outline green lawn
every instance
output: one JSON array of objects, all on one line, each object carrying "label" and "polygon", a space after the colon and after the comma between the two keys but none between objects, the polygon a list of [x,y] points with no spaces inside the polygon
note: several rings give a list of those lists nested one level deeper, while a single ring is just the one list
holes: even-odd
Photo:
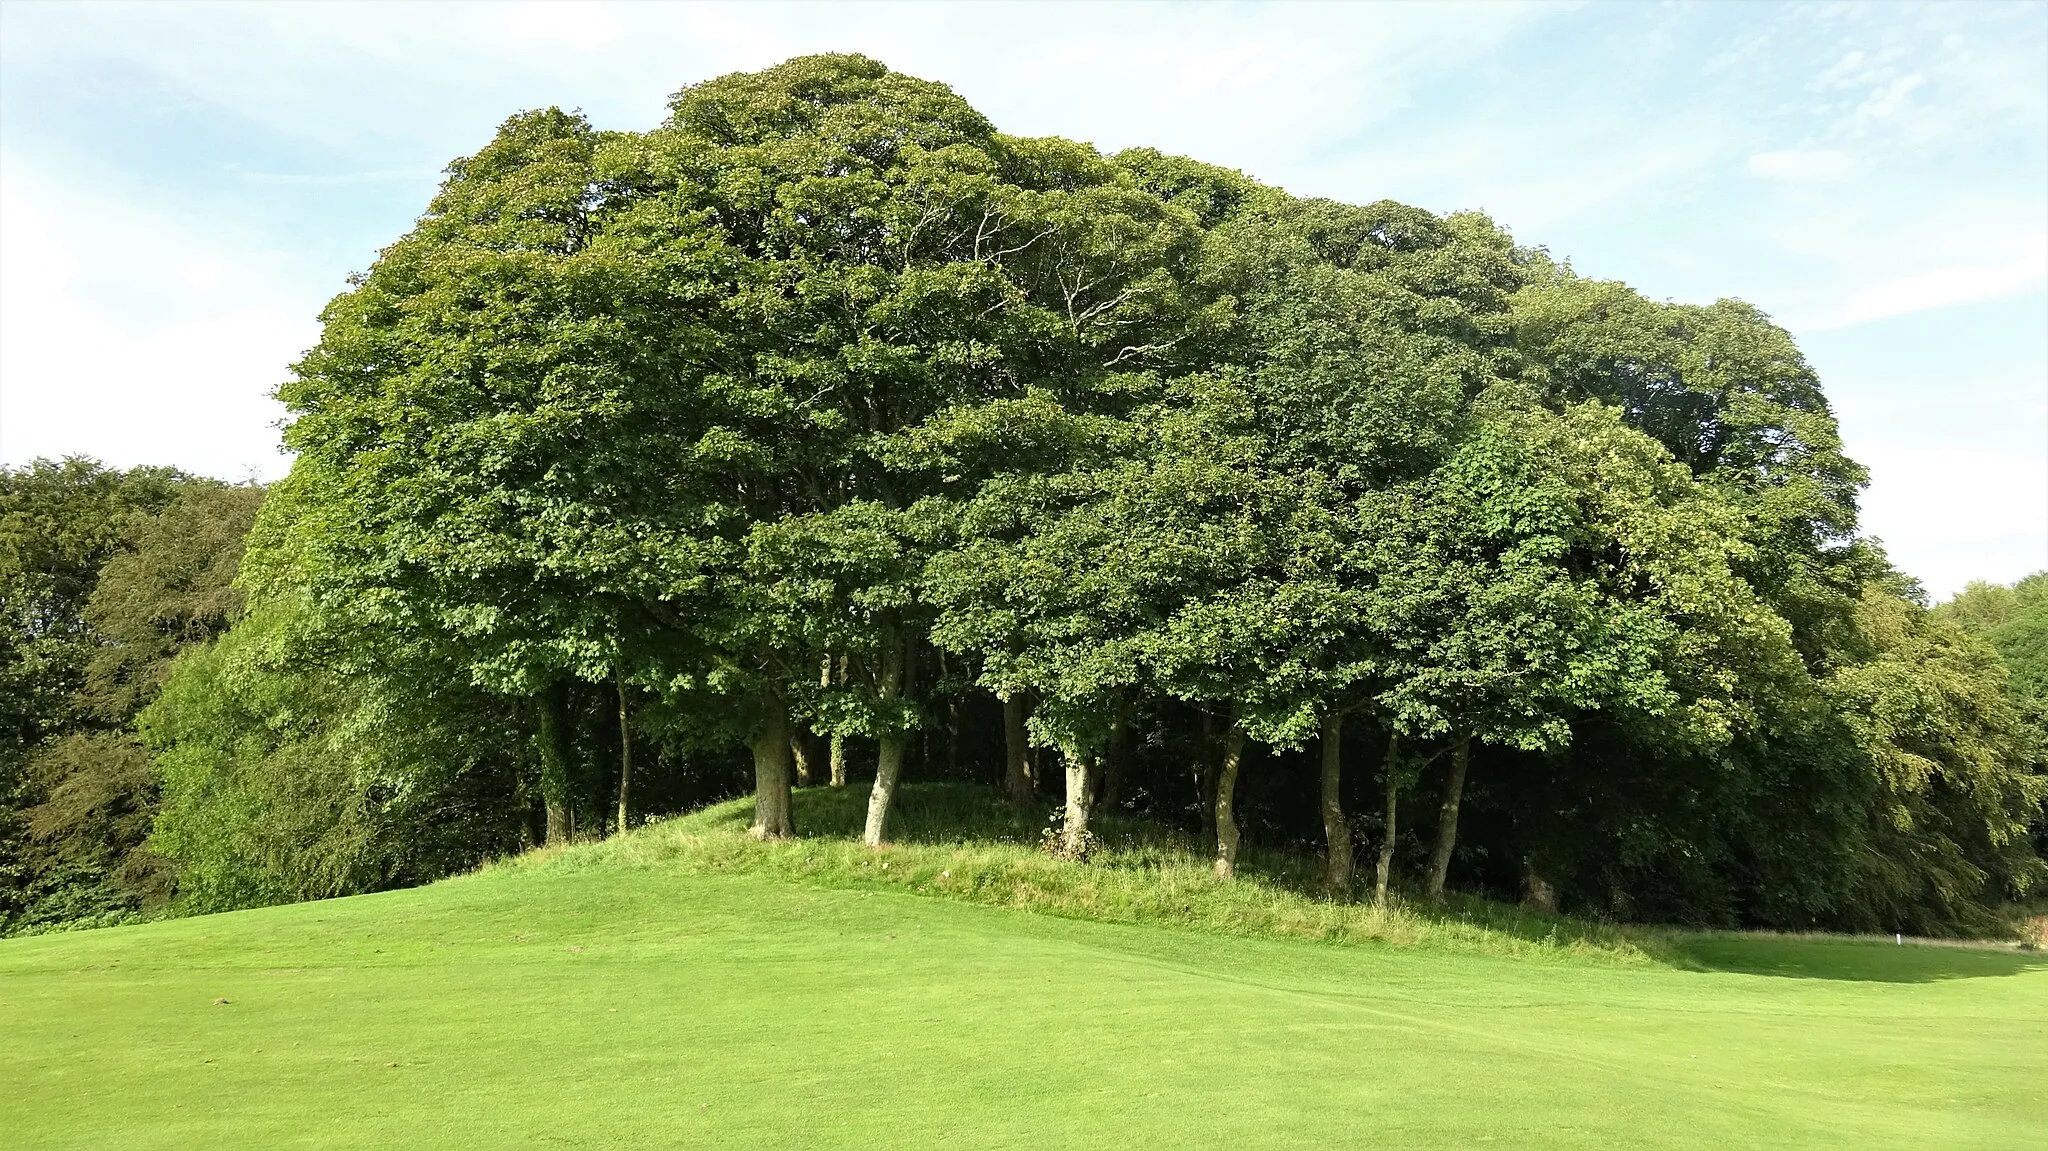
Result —
[{"label": "green lawn", "polygon": [[409,891],[0,943],[0,1142],[9,1147],[698,1147],[1352,1147],[2032,1147],[2048,1129],[2048,961],[2011,951],[1728,936],[1675,937],[1656,958],[1556,949],[1504,956],[1468,948],[1251,936],[1168,922],[1099,922],[1023,911],[890,886],[719,865],[601,845]]}]

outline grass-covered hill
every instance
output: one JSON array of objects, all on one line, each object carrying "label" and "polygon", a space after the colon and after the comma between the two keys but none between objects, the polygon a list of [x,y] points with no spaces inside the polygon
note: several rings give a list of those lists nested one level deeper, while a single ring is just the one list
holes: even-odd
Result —
[{"label": "grass-covered hill", "polygon": [[897,846],[871,852],[854,842],[860,796],[824,788],[796,795],[802,840],[763,844],[745,838],[743,808],[728,804],[606,841],[535,854],[424,888],[101,930],[0,941],[0,1126],[9,1147],[1352,1147],[2026,1146],[2048,1119],[2048,960],[2009,950],[1837,939],[1627,932],[1471,903],[1436,913],[1335,906],[1298,894],[1285,860],[1255,860],[1233,884],[1208,878],[1199,861],[1143,827],[1110,827],[1112,848],[1083,865],[1036,852],[1036,821],[965,788],[922,787],[903,795]]}]

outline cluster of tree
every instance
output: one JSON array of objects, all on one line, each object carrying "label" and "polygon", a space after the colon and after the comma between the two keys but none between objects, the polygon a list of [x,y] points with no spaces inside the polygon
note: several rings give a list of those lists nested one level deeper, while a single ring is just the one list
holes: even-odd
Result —
[{"label": "cluster of tree", "polygon": [[[1949,602],[1937,606],[1934,615],[1990,644],[2007,670],[2006,693],[2040,741],[2037,760],[2048,752],[2048,715],[2048,570],[2033,574],[2008,587],[1975,581]],[[2048,816],[2036,823],[2036,852],[2048,860]]]},{"label": "cluster of tree", "polygon": [[0,471],[0,763],[0,931],[115,920],[166,901],[173,886],[167,861],[147,847],[159,789],[150,753],[137,736],[134,717],[163,685],[178,651],[220,635],[239,612],[240,595],[231,584],[262,493],[157,467],[115,472],[81,458]]},{"label": "cluster of tree", "polygon": [[512,117],[483,151],[456,162],[426,215],[325,311],[323,336],[282,389],[296,464],[266,499],[241,569],[252,607],[229,635],[184,658],[139,723],[158,751],[164,799],[153,844],[197,907],[405,883],[522,842],[555,841],[752,783],[759,836],[792,836],[791,784],[870,780],[868,842],[880,844],[904,773],[988,778],[1023,803],[1056,796],[1059,849],[1084,857],[1102,804],[1187,822],[1230,876],[1243,841],[1321,843],[1333,895],[1355,894],[1354,847],[1376,854],[1372,886],[1462,884],[1610,916],[1809,927],[1979,930],[2043,877],[2041,740],[1993,648],[1919,595],[1855,529],[1862,470],[1844,455],[1820,385],[1788,336],[1747,304],[1670,305],[1576,275],[1477,215],[1299,199],[1227,170],[1142,149],[1105,157],[1081,143],[1003,135],[950,91],[855,56],[823,56],[684,88],[653,132],[601,132],[555,109]]},{"label": "cluster of tree", "polygon": [[1986,640],[1997,651],[2009,673],[2008,688],[2014,699],[2033,710],[2048,702],[2048,570],[2022,579],[2010,587],[1974,581],[1953,599],[1935,609],[1935,614]]}]

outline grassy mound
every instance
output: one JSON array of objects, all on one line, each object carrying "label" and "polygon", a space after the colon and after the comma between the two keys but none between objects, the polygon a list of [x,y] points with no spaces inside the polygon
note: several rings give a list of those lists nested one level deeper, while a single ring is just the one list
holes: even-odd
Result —
[{"label": "grassy mound", "polygon": [[784,845],[746,841],[744,807],[722,807],[615,840],[533,855],[423,889],[0,942],[0,1129],[9,1148],[368,1147],[1180,1147],[1831,1147],[2030,1146],[2048,1112],[2048,956],[1860,941],[1666,933],[1645,939],[1474,906],[1468,919],[1323,904],[1297,890],[1283,860],[1237,884],[1215,884],[1183,850],[1143,829],[1109,828],[1115,845],[1100,862],[1077,868],[1037,854],[1035,821],[953,788],[908,793],[896,847],[874,854],[824,834],[851,829],[860,797],[806,792],[798,817],[812,838]]},{"label": "grassy mound", "polygon": [[608,841],[533,853],[499,865],[516,869],[654,867],[692,873],[746,874],[842,888],[890,889],[1068,917],[1120,923],[1161,923],[1238,936],[1292,937],[1337,942],[1371,942],[1518,958],[1559,957],[1606,963],[1682,962],[1683,952],[1667,932],[1600,925],[1455,894],[1438,910],[1398,900],[1386,908],[1321,898],[1316,861],[1253,850],[1243,856],[1236,881],[1216,880],[1209,859],[1187,840],[1148,822],[1105,818],[1094,825],[1104,845],[1084,865],[1055,858],[1038,849],[1047,813],[1016,807],[983,788],[945,783],[905,786],[892,809],[888,845],[877,851],[859,843],[867,799],[866,788],[815,788],[795,794],[798,840],[763,844],[745,835],[753,813],[751,799],[727,802]]}]

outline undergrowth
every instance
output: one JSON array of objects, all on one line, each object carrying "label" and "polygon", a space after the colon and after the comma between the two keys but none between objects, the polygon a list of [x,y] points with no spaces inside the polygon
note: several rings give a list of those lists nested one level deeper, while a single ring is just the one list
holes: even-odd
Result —
[{"label": "undergrowth", "polygon": [[762,875],[828,887],[907,892],[1066,917],[1121,923],[1161,923],[1238,936],[1294,937],[1340,944],[1381,944],[1520,958],[1552,957],[1625,964],[1683,962],[1669,932],[1592,923],[1453,894],[1439,908],[1396,897],[1388,906],[1334,900],[1318,895],[1319,865],[1296,856],[1252,851],[1239,858],[1239,878],[1220,881],[1190,839],[1150,823],[1101,816],[1091,824],[1101,841],[1085,863],[1057,859],[1038,849],[1048,812],[1014,806],[980,787],[943,783],[905,786],[892,807],[889,844],[873,850],[858,842],[867,800],[866,788],[807,788],[794,796],[799,839],[764,843],[748,836],[752,799],[730,801],[602,841],[538,851],[499,863],[492,869],[648,867],[689,872]]}]

